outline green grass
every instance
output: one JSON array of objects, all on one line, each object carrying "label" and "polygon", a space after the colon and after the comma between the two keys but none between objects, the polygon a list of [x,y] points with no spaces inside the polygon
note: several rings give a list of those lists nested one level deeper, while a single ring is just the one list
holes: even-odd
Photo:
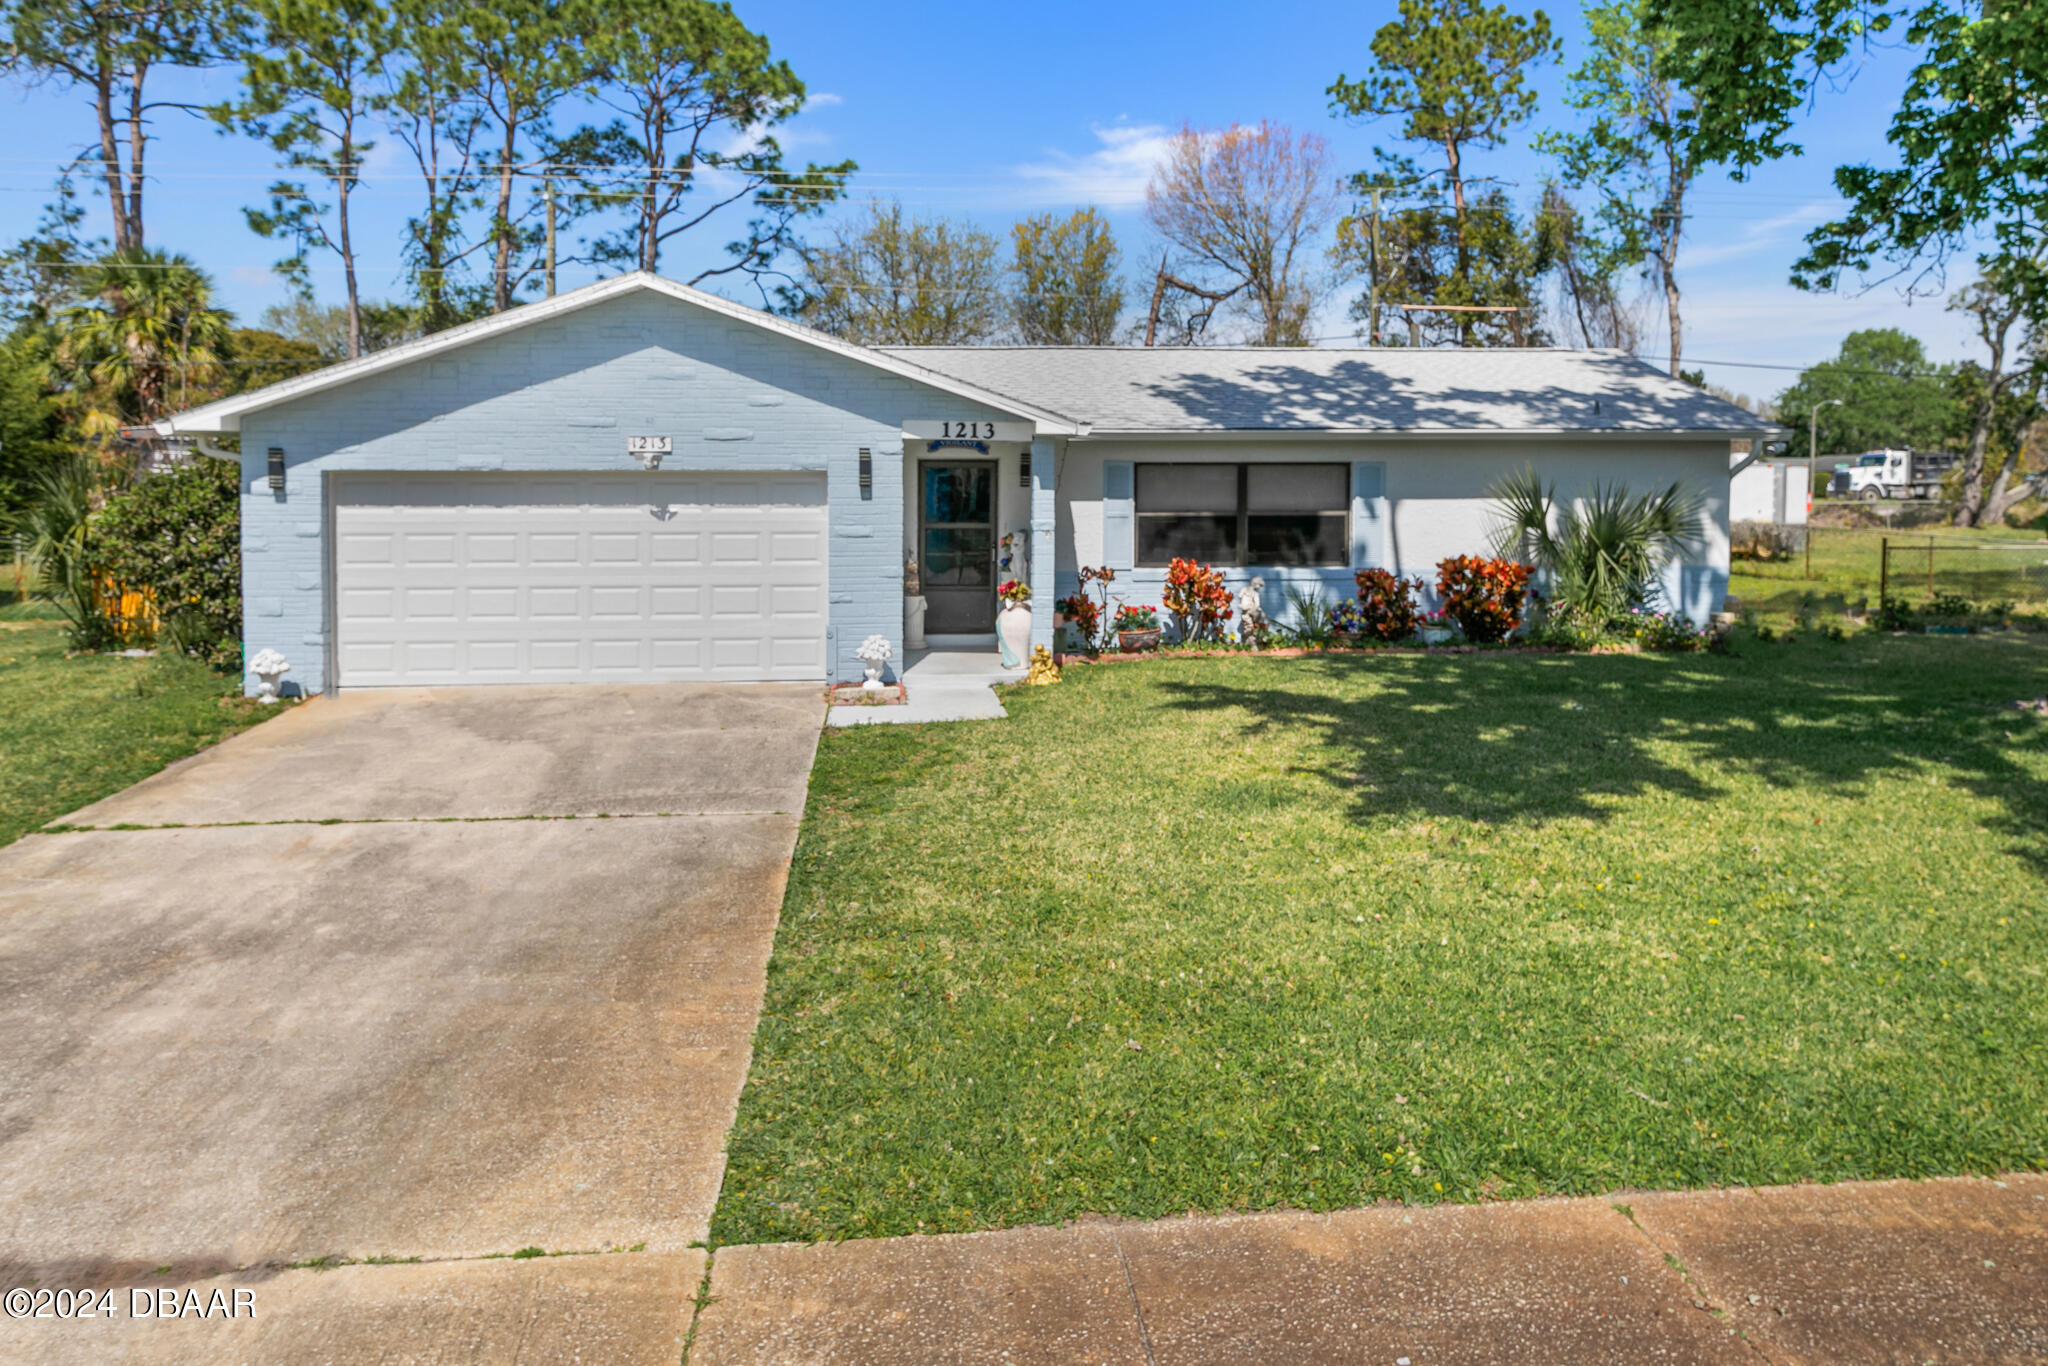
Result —
[{"label": "green grass", "polygon": [[51,624],[0,626],[0,846],[81,806],[121,789],[198,750],[263,719],[266,709],[240,698],[238,682],[182,658],[129,659],[103,655],[66,658],[63,629]]},{"label": "green grass", "polygon": [[[1837,615],[1875,605],[1880,595],[1881,544],[1888,535],[1894,548],[1892,567],[1894,594],[1918,605],[1930,598],[1924,553],[1902,553],[1897,547],[1925,548],[1931,534],[1937,546],[1933,590],[1957,593],[1981,605],[2005,599],[2038,614],[2048,614],[2048,543],[2038,531],[2003,528],[1984,530],[1939,528],[1890,533],[1873,529],[1820,527],[1815,528],[1810,579],[1804,555],[1768,562],[1737,560],[1732,563],[1729,593],[1762,619],[1778,624],[1788,623],[1807,594],[1824,614]],[[2030,543],[2040,548],[2040,554],[2006,550],[1975,551],[1967,548],[1970,542]]]},{"label": "green grass", "polygon": [[2009,704],[2048,692],[2048,637],[1740,641],[1738,656],[1353,655],[1291,661],[1220,657],[1071,670],[1057,688],[1011,690],[1007,723],[827,730],[818,756],[712,1237],[718,1243],[881,1235],[1201,1210],[1348,1207],[1386,1197],[1433,1200],[2042,1167],[2048,1139],[2048,723]]}]

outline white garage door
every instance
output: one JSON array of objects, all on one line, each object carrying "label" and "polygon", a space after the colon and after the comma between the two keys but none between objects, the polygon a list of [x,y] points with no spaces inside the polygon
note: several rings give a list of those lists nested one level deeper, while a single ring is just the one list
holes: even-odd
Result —
[{"label": "white garage door", "polygon": [[600,474],[351,475],[338,478],[334,511],[338,680],[342,687],[487,683],[823,680],[825,671],[827,517],[824,474],[749,475],[623,472]]}]

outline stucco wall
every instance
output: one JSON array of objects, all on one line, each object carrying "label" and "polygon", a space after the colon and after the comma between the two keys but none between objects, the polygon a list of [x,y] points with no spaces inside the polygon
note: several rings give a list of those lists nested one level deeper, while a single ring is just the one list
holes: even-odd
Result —
[{"label": "stucco wall", "polygon": [[[1706,498],[1707,536],[1702,551],[1667,569],[1664,586],[1668,600],[1700,623],[1720,609],[1726,594],[1728,570],[1728,441],[1502,438],[1467,440],[1417,440],[1071,441],[1058,468],[1057,592],[1063,596],[1075,590],[1079,566],[1103,563],[1103,465],[1105,461],[1366,461],[1382,463],[1388,516],[1381,567],[1434,583],[1437,561],[1456,554],[1489,554],[1494,520],[1487,491],[1505,476],[1530,466],[1565,499],[1588,494],[1598,483],[1619,481],[1642,493],[1679,480]],[[1318,586],[1327,601],[1355,592],[1349,568],[1325,570],[1226,570],[1233,590],[1257,571],[1267,579],[1267,610],[1282,616],[1287,585]],[[1119,597],[1157,604],[1163,569],[1135,569],[1118,575]]]},{"label": "stucco wall", "polygon": [[[356,470],[625,470],[636,468],[624,451],[628,434],[669,434],[675,446],[664,470],[826,470],[830,516],[831,661],[837,678],[860,676],[852,652],[868,634],[881,633],[902,653],[903,421],[937,416],[999,420],[1011,416],[667,297],[641,294],[621,297],[245,417],[242,432],[245,639],[249,655],[273,646],[292,660],[291,682],[316,693],[329,687],[327,474]],[[275,445],[286,452],[287,490],[275,496],[266,485],[265,451]],[[858,488],[857,451],[865,445],[874,452],[872,490]]]}]

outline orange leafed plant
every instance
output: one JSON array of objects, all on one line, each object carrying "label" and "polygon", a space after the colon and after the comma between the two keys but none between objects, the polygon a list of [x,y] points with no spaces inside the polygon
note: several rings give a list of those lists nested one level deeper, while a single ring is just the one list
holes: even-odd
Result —
[{"label": "orange leafed plant", "polygon": [[1437,588],[1444,614],[1456,622],[1467,639],[1476,642],[1495,642],[1503,639],[1520,624],[1531,567],[1509,560],[1456,555],[1439,562]]}]

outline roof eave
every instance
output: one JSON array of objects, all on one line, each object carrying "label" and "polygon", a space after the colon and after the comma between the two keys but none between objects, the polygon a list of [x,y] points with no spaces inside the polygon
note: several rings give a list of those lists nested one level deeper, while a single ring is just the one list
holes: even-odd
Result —
[{"label": "roof eave", "polygon": [[721,315],[1034,422],[1043,435],[1072,435],[1077,427],[1067,416],[876,350],[845,341],[650,273],[633,272],[440,332],[253,391],[165,417],[153,425],[161,435],[237,432],[243,416],[412,364],[420,359],[580,310],[638,290],[650,290]]}]

